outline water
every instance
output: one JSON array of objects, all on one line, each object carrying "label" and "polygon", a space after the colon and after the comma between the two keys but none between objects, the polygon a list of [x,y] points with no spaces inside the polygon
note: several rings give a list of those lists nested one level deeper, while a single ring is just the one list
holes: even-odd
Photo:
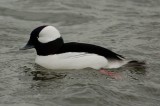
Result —
[{"label": "water", "polygon": [[[160,102],[160,62],[160,1],[158,0],[1,0],[0,3],[0,75],[0,106],[159,106]],[[110,49],[130,59],[133,59],[146,61],[146,69],[142,70],[138,70],[124,67],[119,69],[112,70],[121,73],[123,79],[119,80],[113,79],[99,73],[98,71],[90,69],[76,70],[50,70],[44,69],[34,64],[35,54],[35,50],[19,51],[19,48],[25,45],[29,37],[30,33],[35,27],[46,24],[53,25],[60,30],[60,31],[66,43],[71,41],[89,43],[99,45]],[[40,77],[40,79],[35,78],[34,73],[38,71],[46,71],[46,77],[56,77],[47,80]]]}]

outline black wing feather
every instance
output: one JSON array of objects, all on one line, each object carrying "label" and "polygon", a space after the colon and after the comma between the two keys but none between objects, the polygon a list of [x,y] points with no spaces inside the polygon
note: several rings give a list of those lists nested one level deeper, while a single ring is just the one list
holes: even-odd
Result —
[{"label": "black wing feather", "polygon": [[105,48],[98,46],[90,44],[83,43],[71,42],[69,43],[64,43],[63,46],[55,53],[57,54],[69,52],[83,52],[97,54],[103,56],[108,59],[115,60],[120,60],[124,59],[124,57],[109,50]]}]

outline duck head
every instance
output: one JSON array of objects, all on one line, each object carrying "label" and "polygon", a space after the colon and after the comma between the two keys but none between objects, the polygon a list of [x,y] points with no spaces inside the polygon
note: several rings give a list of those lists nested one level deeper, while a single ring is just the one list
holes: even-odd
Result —
[{"label": "duck head", "polygon": [[40,26],[36,28],[31,32],[29,40],[27,44],[22,48],[19,50],[25,50],[35,48],[37,52],[38,55],[45,55],[54,54],[63,44],[64,43],[62,38],[59,32],[55,27],[46,25],[44,26]]}]

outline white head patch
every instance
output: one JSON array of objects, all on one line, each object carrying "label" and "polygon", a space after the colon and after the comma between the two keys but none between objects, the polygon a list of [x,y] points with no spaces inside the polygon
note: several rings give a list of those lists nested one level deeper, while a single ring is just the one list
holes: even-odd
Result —
[{"label": "white head patch", "polygon": [[55,27],[51,26],[47,26],[40,31],[38,40],[42,43],[46,43],[57,39],[58,38],[62,37],[61,36],[59,32]]}]

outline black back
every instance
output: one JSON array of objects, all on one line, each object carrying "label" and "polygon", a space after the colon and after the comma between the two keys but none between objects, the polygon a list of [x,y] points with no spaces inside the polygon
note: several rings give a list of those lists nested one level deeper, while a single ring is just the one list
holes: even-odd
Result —
[{"label": "black back", "polygon": [[71,42],[69,43],[64,43],[63,46],[55,53],[57,54],[69,52],[83,52],[97,54],[103,56],[108,59],[115,60],[122,60],[123,57],[124,59],[124,57],[109,50],[105,48],[98,46],[90,44],[80,43],[75,42]]}]

